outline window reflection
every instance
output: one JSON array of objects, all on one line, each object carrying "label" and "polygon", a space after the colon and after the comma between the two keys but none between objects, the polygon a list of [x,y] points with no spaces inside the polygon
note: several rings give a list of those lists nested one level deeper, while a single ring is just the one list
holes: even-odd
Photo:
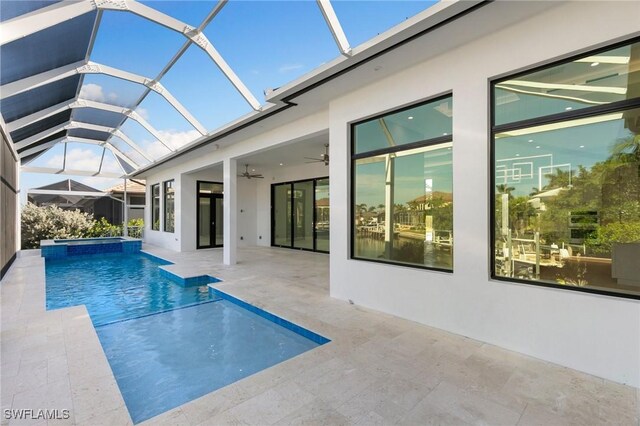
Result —
[{"label": "window reflection", "polygon": [[174,232],[175,228],[175,197],[174,180],[164,182],[164,232]]},{"label": "window reflection", "polygon": [[155,184],[151,186],[152,198],[152,230],[158,231],[160,228],[160,188],[159,184]]},{"label": "window reflection", "polygon": [[602,52],[585,56],[554,66],[518,77],[507,79],[495,84],[495,124],[498,125],[548,115],[631,99],[640,95],[637,82],[640,70],[638,66],[640,55],[640,43],[635,43]]},{"label": "window reflection", "polygon": [[[640,109],[624,109],[615,112],[521,128],[495,134],[494,145],[494,243],[495,275],[567,286],[592,289],[623,294],[640,294],[640,269],[637,262],[640,257]],[[630,51],[628,47],[617,51]]]},{"label": "window reflection", "polygon": [[[375,133],[375,125],[379,128],[392,152],[368,156],[364,153],[356,154],[353,164],[354,175],[353,238],[353,257],[357,258],[451,270],[453,265],[453,200],[452,167],[452,142],[436,143],[433,138],[424,140],[422,145],[414,149],[415,143],[404,149],[393,135],[409,134],[405,132],[387,132],[381,122],[390,122],[386,116],[355,125],[355,146],[381,147],[359,138],[368,138]],[[439,125],[418,112],[440,105],[451,105],[451,97],[389,115],[396,118],[402,113],[406,122],[409,117],[423,117],[411,123],[411,129],[415,134],[430,135]],[[361,132],[361,125],[367,130]],[[449,127],[447,134],[451,138]]]}]

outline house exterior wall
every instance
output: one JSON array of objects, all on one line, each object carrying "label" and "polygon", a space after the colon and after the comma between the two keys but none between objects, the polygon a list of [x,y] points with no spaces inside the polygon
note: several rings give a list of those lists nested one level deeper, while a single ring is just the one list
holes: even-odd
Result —
[{"label": "house exterior wall", "polygon": [[[549,9],[399,72],[364,87],[353,80],[352,89],[331,100],[327,110],[304,117],[217,151],[212,149],[174,165],[170,164],[146,174],[148,186],[174,177],[179,188],[176,198],[176,232],[172,235],[146,229],[146,241],[176,250],[192,250],[195,246],[194,210],[195,202],[195,178],[186,174],[221,162],[225,158],[237,158],[329,128],[331,162],[328,173],[323,165],[264,171],[265,179],[255,183],[239,182],[238,209],[254,207],[255,215],[238,216],[254,235],[246,239],[245,244],[270,245],[270,184],[278,182],[330,175],[331,237],[330,286],[331,296],[476,339],[623,383],[640,387],[640,301],[491,280],[489,240],[489,80],[556,59],[616,42],[639,34],[640,2],[569,2]],[[349,259],[350,211],[350,180],[349,123],[449,92],[453,93],[454,273],[446,273]],[[449,25],[449,35],[465,32],[474,19],[472,14]],[[417,51],[427,47],[418,39],[399,48]],[[437,31],[423,38],[445,36]],[[606,24],[595,26],[584,24],[603,22],[606,16]],[[145,215],[150,216],[149,200]],[[239,236],[246,232],[241,224]]]},{"label": "house exterior wall", "polygon": [[[639,29],[640,3],[576,2],[563,5],[482,38],[332,101],[330,105],[331,207],[331,296],[386,312],[623,383],[640,386],[640,301],[610,297],[516,283],[498,282],[490,279],[489,220],[489,79],[581,50],[600,46],[637,33]],[[349,122],[451,91],[453,95],[453,146],[454,230],[454,273],[434,272],[349,259],[349,147]],[[604,20],[616,25],[586,25]],[[412,48],[421,48],[418,41]]]}]

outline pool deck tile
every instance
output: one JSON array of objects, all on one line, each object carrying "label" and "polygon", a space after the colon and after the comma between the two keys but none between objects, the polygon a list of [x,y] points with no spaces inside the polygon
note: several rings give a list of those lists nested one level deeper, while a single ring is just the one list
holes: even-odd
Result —
[{"label": "pool deck tile", "polygon": [[[175,263],[166,268],[184,278],[208,274],[223,280],[213,287],[332,340],[328,343],[150,419],[143,425],[303,425],[472,424],[548,425],[599,424],[638,425],[640,417],[639,390],[450,333],[330,298],[328,288],[328,255],[260,247],[239,249],[239,264],[224,267],[220,248],[180,254],[145,244],[143,250]],[[66,425],[128,425],[132,423],[106,358],[84,306],[45,312],[44,263],[36,250],[22,253],[1,283],[1,409],[34,408],[69,409],[72,417],[66,420],[1,422],[5,424]]]}]

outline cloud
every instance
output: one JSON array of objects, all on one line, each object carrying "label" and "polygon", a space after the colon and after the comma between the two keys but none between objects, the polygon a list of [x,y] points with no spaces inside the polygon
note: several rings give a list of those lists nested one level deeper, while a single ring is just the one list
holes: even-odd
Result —
[{"label": "cloud", "polygon": [[282,73],[286,73],[297,70],[302,69],[305,65],[300,63],[296,63],[294,64],[285,64],[280,67],[279,66],[278,72]]},{"label": "cloud", "polygon": [[115,101],[118,99],[118,95],[116,93],[112,92],[105,94],[102,86],[92,83],[82,85],[79,96],[80,100],[81,99],[91,100],[99,102],[105,102],[107,99],[111,101]]},{"label": "cloud", "polygon": [[[200,133],[196,130],[183,131],[169,130],[159,130],[158,132],[161,138],[170,146],[176,150],[200,137]],[[142,142],[143,149],[147,155],[154,159],[157,159],[171,152],[160,142],[156,140],[152,141],[147,140]]]},{"label": "cloud", "polygon": [[[90,149],[78,148],[67,149],[65,169],[72,170],[97,172],[100,166],[101,156],[101,152],[100,154]],[[102,172],[113,172],[118,173],[122,172],[114,157],[106,154],[104,160],[102,167]],[[55,168],[59,168],[63,163],[63,154],[59,154],[54,156],[47,161],[47,166]]]},{"label": "cloud", "polygon": [[149,118],[149,112],[146,108],[140,107],[139,107],[135,110],[138,115],[140,115],[143,119],[148,120]]}]

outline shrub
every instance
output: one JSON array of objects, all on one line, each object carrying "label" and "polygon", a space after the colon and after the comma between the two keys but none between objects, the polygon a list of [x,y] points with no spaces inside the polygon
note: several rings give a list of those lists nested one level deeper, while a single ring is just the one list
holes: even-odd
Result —
[{"label": "shrub", "polygon": [[87,236],[94,223],[93,216],[90,214],[81,212],[78,210],[64,210],[54,206],[39,207],[32,203],[28,203],[22,208],[21,219],[21,245],[23,249],[38,248],[41,240],[82,238]]},{"label": "shrub", "polygon": [[122,227],[120,226],[114,225],[109,222],[103,217],[98,220],[94,221],[93,225],[89,231],[89,237],[109,237],[122,235]]}]

